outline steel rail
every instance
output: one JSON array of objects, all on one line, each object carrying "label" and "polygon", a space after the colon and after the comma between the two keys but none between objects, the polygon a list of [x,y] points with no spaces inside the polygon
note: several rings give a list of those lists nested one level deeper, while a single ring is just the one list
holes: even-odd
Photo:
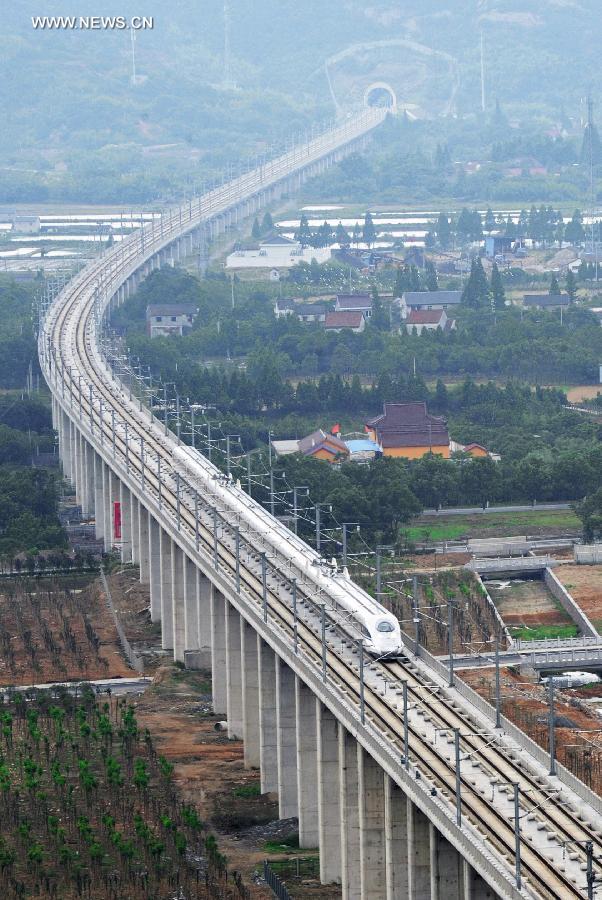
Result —
[{"label": "steel rail", "polygon": [[[169,216],[167,224],[155,222],[142,241],[149,241],[141,253],[137,233],[104,259],[87,268],[68,285],[46,323],[53,326],[42,336],[41,353],[50,382],[55,379],[57,401],[63,406],[82,410],[83,420],[108,438],[112,436],[106,410],[118,404],[120,418],[131,425],[134,444],[144,436],[146,448],[165,464],[164,473],[168,476],[172,465],[171,450],[175,444],[174,436],[163,437],[161,427],[129,409],[124,391],[109,377],[98,352],[94,323],[95,295],[99,279],[109,296],[148,258],[182,236],[182,213]],[[416,666],[376,663],[374,669],[389,678],[407,680],[412,697],[447,727],[475,728],[473,718],[431,698],[428,702],[420,692],[431,686]],[[508,820],[483,799],[470,783],[465,783],[462,801],[468,813],[484,826],[487,834],[496,834],[503,845],[499,849],[503,856],[512,850],[513,833]],[[531,802],[531,808],[538,806],[545,792],[538,780],[515,761],[511,763],[503,756],[503,748],[482,748],[474,736],[464,735],[464,744],[473,751],[481,753],[486,763],[507,780],[515,778],[539,794]],[[544,891],[552,878],[556,889],[560,886],[572,894],[544,893],[540,896],[582,896],[578,889],[525,840],[523,864]],[[453,769],[450,763],[437,754],[413,726],[410,730],[413,757],[423,765],[429,760],[431,775],[446,796],[451,796]],[[403,725],[399,712],[366,684],[368,716],[380,722],[397,747],[402,747]],[[343,693],[359,698],[359,678],[352,664],[327,643],[327,671]],[[552,813],[564,817],[559,823],[546,809],[546,820],[573,841],[585,839],[575,835],[574,830],[601,845],[598,835],[591,827],[555,806]],[[305,655],[312,665],[322,665],[322,644],[311,624],[300,618],[297,622],[299,640]],[[268,593],[269,614],[277,619],[289,638],[293,635],[293,615],[280,593],[270,587]],[[226,192],[218,190],[198,204],[198,220],[212,214],[236,197],[236,191],[230,187]],[[256,605],[262,601],[262,585],[248,558],[246,566],[241,567],[241,577],[246,595]],[[79,380],[83,377],[109,405],[101,415],[101,408],[81,395]],[[161,491],[166,513],[175,516],[177,499],[173,489],[161,478]],[[194,516],[187,503],[181,503],[180,512],[186,528],[182,537],[194,542]],[[222,540],[219,545],[220,566],[232,576],[235,568],[235,557]],[[148,499],[155,502],[160,482],[152,467],[146,467],[145,475],[150,493]],[[202,544],[210,559],[213,536],[204,519],[199,530]],[[262,189],[266,182],[247,175],[240,180],[239,189]],[[301,577],[299,584],[299,599],[316,604]],[[114,438],[118,456],[125,458],[126,440],[119,433]],[[136,454],[130,454],[130,464],[134,474],[141,472],[141,463]],[[189,228],[199,225],[190,207]],[[64,397],[58,387],[60,379],[69,396]],[[283,170],[281,166],[273,169],[271,177]],[[75,376],[68,366],[78,368]],[[437,702],[437,713],[433,709],[432,702]],[[48,355],[44,339],[48,340]]]}]

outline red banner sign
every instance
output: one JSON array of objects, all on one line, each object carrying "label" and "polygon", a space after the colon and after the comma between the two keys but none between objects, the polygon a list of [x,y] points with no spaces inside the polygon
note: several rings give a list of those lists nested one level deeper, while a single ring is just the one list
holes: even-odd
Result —
[{"label": "red banner sign", "polygon": [[121,539],[122,533],[121,505],[119,501],[114,501],[113,506],[113,531],[114,539],[118,540]]}]

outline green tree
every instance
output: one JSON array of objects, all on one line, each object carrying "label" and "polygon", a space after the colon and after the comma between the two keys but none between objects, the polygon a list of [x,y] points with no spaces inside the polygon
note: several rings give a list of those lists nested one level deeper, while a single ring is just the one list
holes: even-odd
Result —
[{"label": "green tree", "polygon": [[472,307],[479,307],[490,303],[490,287],[480,257],[473,257],[471,265],[471,270],[470,275],[462,294],[462,303]]},{"label": "green tree", "polygon": [[351,241],[350,236],[340,221],[339,222],[336,229],[335,236],[336,240],[341,246],[345,245],[349,245]]},{"label": "green tree", "polygon": [[370,326],[379,331],[389,331],[390,327],[390,322],[389,311],[384,306],[379,294],[378,290],[375,285],[372,289],[372,311],[370,319]]},{"label": "green tree", "polygon": [[598,488],[594,493],[584,499],[582,502],[575,505],[575,511],[577,515],[581,520],[583,529],[583,538],[585,542],[589,543],[602,540],[602,488]]},{"label": "green tree", "polygon": [[268,234],[272,231],[274,226],[272,217],[270,212],[267,210],[263,217],[261,225],[261,232],[263,235]]},{"label": "green tree", "polygon": [[450,246],[452,239],[452,232],[449,217],[444,213],[440,213],[437,220],[435,231],[438,243],[442,249],[446,249]]},{"label": "green tree", "polygon": [[312,231],[309,225],[309,222],[306,214],[302,214],[300,221],[299,227],[295,233],[295,238],[301,245],[304,248],[310,244],[312,240]]},{"label": "green tree", "polygon": [[560,294],[560,287],[557,276],[553,274],[550,284],[549,291],[549,295],[556,295]]},{"label": "green tree", "polygon": [[255,218],[253,223],[251,235],[254,240],[258,240],[261,236],[261,228],[259,222],[257,218]]},{"label": "green tree", "polygon": [[583,219],[580,210],[576,209],[573,214],[570,221],[566,225],[564,231],[564,240],[573,245],[583,244],[585,237],[585,232],[583,226]]},{"label": "green tree", "polygon": [[518,229],[511,216],[509,215],[506,221],[504,233],[506,237],[515,240],[518,236]]},{"label": "green tree", "polygon": [[497,263],[494,262],[492,268],[490,284],[490,289],[493,308],[500,311],[505,305],[505,292],[502,278]]},{"label": "green tree", "polygon": [[568,269],[565,282],[565,286],[566,292],[570,299],[570,302],[572,303],[576,300],[577,286],[577,281],[575,275],[571,269]]},{"label": "green tree", "polygon": [[374,226],[372,216],[370,212],[366,212],[363,227],[363,240],[367,245],[368,247],[372,247],[376,239],[376,230]]},{"label": "green tree", "polygon": [[438,281],[436,269],[434,264],[431,260],[427,260],[425,266],[425,272],[424,274],[427,291],[438,291]]}]

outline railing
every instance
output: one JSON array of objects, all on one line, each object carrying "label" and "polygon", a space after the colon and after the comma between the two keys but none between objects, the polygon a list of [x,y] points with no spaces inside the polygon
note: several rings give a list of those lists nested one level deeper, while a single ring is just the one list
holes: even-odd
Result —
[{"label": "railing", "polygon": [[593,637],[583,636],[574,638],[552,638],[541,640],[533,640],[515,639],[513,649],[513,651],[553,651],[556,649],[560,651],[585,648],[598,648],[602,651],[602,637]]},{"label": "railing", "polygon": [[265,882],[271,889],[275,895],[280,900],[292,900],[291,896],[285,884],[271,868],[269,863],[266,859],[263,864],[263,873]]}]

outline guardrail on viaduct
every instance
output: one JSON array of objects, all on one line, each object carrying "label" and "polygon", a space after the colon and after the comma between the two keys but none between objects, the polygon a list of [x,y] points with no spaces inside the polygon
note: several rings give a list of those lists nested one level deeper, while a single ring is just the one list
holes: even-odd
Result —
[{"label": "guardrail on viaduct", "polygon": [[[99,347],[102,318],[126,298],[148,272],[191,251],[204,230],[216,234],[329,164],[366,137],[385,112],[369,109],[364,115],[155,221],[76,276],[46,312],[39,342],[41,365],[53,395],[53,411],[65,472],[75,484],[84,511],[95,514],[98,537],[113,544],[113,505],[118,502],[122,517],[119,541],[123,557],[139,564],[141,579],[150,585],[152,617],[161,621],[163,643],[180,660],[188,649],[205,653],[212,666],[215,710],[227,714],[229,734],[243,736],[246,766],[260,766],[262,790],[278,790],[280,816],[298,815],[301,846],[319,846],[321,879],[342,881],[344,897],[377,900],[405,897],[439,898],[442,884],[447,898],[585,897],[585,841],[602,851],[598,799],[579,783],[578,793],[547,777],[541,754],[515,753],[513,736],[493,729],[482,709],[419,660],[407,663],[367,660],[335,598],[342,587],[363,602],[370,601],[354,584],[322,569],[320,558],[237,488],[224,489],[218,469],[204,487],[182,477],[171,459],[177,440],[113,378]],[[563,852],[568,840],[578,849],[569,859]],[[512,782],[513,797],[506,797],[502,785]]]}]

